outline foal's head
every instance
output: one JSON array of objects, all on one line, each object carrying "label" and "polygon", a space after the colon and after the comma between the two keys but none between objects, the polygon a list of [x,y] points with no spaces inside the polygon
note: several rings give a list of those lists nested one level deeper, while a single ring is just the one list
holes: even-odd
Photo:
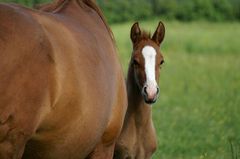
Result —
[{"label": "foal's head", "polygon": [[164,62],[163,56],[160,51],[160,46],[164,38],[165,32],[165,28],[163,23],[159,21],[159,24],[155,32],[152,37],[149,36],[151,35],[141,31],[138,23],[136,23],[132,26],[131,31],[131,38],[133,45],[133,51],[131,61],[131,65],[133,66],[134,70],[135,80],[140,90],[145,102],[149,104],[156,102],[158,95],[160,91],[158,86],[158,82],[160,73],[160,70],[161,66]]}]

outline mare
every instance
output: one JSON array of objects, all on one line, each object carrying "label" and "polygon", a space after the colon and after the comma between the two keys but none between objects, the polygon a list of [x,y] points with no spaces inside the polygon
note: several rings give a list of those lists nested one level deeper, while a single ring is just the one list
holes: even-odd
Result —
[{"label": "mare", "polygon": [[163,56],[160,51],[160,45],[164,38],[165,32],[165,28],[162,22],[160,22],[153,36],[151,36],[145,32],[140,30],[138,23],[134,24],[131,29],[131,38],[133,46],[133,50],[128,70],[127,83],[128,103],[128,107],[125,119],[123,128],[119,138],[117,142],[114,157],[116,159],[150,159],[153,153],[155,152],[157,145],[155,130],[152,119],[152,110],[151,106],[157,99],[159,93],[158,80],[159,82],[160,68],[164,61]]},{"label": "mare", "polygon": [[113,37],[111,31],[107,25],[101,12],[97,5],[91,0],[58,0],[52,3],[41,6],[38,10],[34,9],[29,9],[16,4],[8,4],[4,3],[0,4],[0,159],[108,159],[112,158],[116,139],[119,135],[124,121],[125,112],[127,108],[127,97],[124,76],[117,54]]}]

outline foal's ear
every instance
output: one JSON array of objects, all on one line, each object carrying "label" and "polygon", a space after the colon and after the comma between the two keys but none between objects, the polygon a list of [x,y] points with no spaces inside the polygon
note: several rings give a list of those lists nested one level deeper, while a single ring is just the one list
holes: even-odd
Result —
[{"label": "foal's ear", "polygon": [[132,42],[135,43],[140,36],[141,36],[141,32],[138,22],[134,23],[131,29],[131,36],[130,34]]},{"label": "foal's ear", "polygon": [[156,30],[152,38],[153,42],[154,40],[159,46],[161,44],[164,38],[165,34],[165,29],[164,24],[160,21]]}]

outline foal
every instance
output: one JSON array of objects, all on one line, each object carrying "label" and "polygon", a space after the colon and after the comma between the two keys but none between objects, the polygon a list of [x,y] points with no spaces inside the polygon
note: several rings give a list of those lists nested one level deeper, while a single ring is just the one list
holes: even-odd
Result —
[{"label": "foal", "polygon": [[155,103],[157,99],[159,92],[159,88],[156,82],[159,80],[160,68],[164,61],[159,49],[160,45],[164,38],[165,32],[164,23],[160,22],[153,36],[151,38],[146,32],[142,32],[139,27],[138,23],[134,24],[131,29],[131,38],[133,45],[133,50],[131,60],[129,66],[127,80],[128,102],[128,107],[122,131],[116,145],[114,159],[147,159],[151,158],[152,154],[156,150],[157,144],[156,138],[155,129],[153,125],[151,109],[151,104]]}]

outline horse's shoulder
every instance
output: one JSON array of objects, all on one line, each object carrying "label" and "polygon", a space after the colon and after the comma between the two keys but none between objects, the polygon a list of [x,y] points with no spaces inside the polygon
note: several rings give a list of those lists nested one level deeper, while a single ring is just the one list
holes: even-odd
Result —
[{"label": "horse's shoulder", "polygon": [[[14,63],[11,64],[11,66],[16,66],[22,62],[23,57],[27,57],[34,60],[37,54],[38,59],[42,59],[44,61],[48,60],[49,62],[54,61],[50,58],[51,45],[41,25],[37,20],[31,13],[32,11],[18,5],[12,4],[0,4],[0,45],[2,52],[2,56],[1,61],[11,61],[8,59],[16,59]],[[39,68],[40,70],[40,65]]]}]

